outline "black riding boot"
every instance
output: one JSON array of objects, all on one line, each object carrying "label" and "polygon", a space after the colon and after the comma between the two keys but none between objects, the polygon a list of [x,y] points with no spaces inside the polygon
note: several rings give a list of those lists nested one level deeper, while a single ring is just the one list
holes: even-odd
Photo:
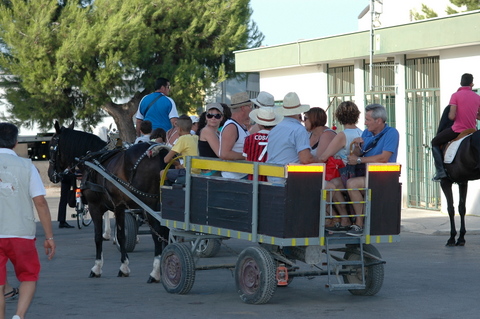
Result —
[{"label": "black riding boot", "polygon": [[443,164],[443,155],[441,149],[437,146],[433,146],[432,149],[432,155],[433,155],[436,172],[435,176],[433,178],[434,181],[439,181],[443,178],[447,177]]}]

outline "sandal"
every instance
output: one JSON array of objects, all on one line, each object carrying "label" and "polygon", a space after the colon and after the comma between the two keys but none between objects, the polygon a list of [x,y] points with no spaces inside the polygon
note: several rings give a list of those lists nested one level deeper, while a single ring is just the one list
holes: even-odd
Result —
[{"label": "sandal", "polygon": [[9,292],[4,294],[5,301],[6,300],[13,300],[19,293],[19,289],[17,288],[12,288],[12,291]]}]

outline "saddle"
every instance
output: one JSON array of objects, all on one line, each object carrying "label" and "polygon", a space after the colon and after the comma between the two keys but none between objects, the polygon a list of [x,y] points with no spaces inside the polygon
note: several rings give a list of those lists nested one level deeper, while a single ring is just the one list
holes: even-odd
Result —
[{"label": "saddle", "polygon": [[449,142],[445,145],[444,152],[444,163],[449,164],[453,161],[460,145],[463,140],[467,137],[473,134],[476,130],[476,129],[471,128],[473,129],[468,129],[463,131],[453,140]]}]

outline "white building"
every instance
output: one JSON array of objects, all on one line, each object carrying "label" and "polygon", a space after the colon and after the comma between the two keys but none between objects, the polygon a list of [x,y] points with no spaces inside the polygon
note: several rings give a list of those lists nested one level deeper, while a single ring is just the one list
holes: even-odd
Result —
[{"label": "white building", "polygon": [[[371,30],[365,24],[371,17],[367,11],[358,23],[362,31],[236,52],[236,72],[258,72],[260,76],[260,90],[267,91],[280,98],[290,91],[298,92],[301,102],[326,109],[330,102],[329,119],[338,104],[344,100],[353,100],[361,109],[373,102],[385,105],[389,114],[389,124],[397,128],[401,136],[398,161],[402,166],[403,206],[437,210],[440,206],[440,186],[430,180],[433,175],[433,161],[430,150],[430,141],[434,137],[442,110],[447,106],[452,93],[457,91],[462,73],[473,73],[480,89],[480,10],[447,16],[444,11],[450,1],[423,1],[444,17],[411,22],[410,12],[413,2],[420,13],[421,1],[404,1],[384,0],[383,11],[378,18],[382,26]],[[471,182],[466,213],[479,214],[477,207],[479,182]],[[442,207],[446,208],[444,201]]]}]

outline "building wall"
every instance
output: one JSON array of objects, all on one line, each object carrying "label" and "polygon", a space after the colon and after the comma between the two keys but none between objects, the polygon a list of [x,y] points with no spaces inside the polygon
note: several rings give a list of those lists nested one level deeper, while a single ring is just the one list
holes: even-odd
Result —
[{"label": "building wall", "polygon": [[281,101],[288,92],[296,92],[300,99],[301,103],[308,104],[312,107],[320,107],[325,108],[327,104],[327,80],[326,71],[322,65],[316,66],[297,67],[279,70],[265,71],[260,73],[260,90],[269,92],[274,96],[276,101]]}]

